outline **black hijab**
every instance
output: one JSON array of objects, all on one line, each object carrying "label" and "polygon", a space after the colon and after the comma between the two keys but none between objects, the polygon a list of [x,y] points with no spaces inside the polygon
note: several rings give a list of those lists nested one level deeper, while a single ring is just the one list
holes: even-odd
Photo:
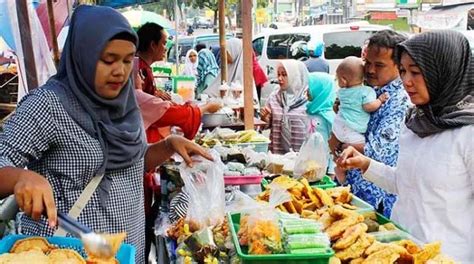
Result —
[{"label": "black hijab", "polygon": [[406,121],[407,127],[419,136],[424,137],[441,132],[445,130],[474,124],[474,65],[468,40],[459,32],[447,30],[442,30],[423,33],[415,36],[399,44],[397,48],[397,52],[399,61],[403,52],[407,52],[408,54],[420,68],[427,86],[430,97],[430,102],[426,105],[417,106],[409,111]]}]

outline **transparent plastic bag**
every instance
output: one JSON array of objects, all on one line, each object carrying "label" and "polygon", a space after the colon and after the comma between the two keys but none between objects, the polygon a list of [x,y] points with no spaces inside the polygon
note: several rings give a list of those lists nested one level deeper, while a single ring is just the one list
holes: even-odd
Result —
[{"label": "transparent plastic bag", "polygon": [[185,185],[186,190],[189,196],[189,205],[186,220],[192,230],[200,230],[206,227],[213,226],[223,221],[224,217],[225,199],[225,191],[223,174],[225,166],[220,159],[220,155],[215,151],[211,150],[210,153],[215,161],[210,161],[200,157],[192,157],[194,165],[192,169],[184,164],[180,165],[180,173]]},{"label": "transparent plastic bag", "polygon": [[275,187],[272,191],[270,195],[269,203],[257,202],[245,194],[239,191],[235,192],[233,203],[227,208],[228,212],[241,212],[240,228],[238,235],[240,244],[249,247],[249,254],[274,254],[283,252],[283,249],[281,237],[281,231],[279,227],[278,217],[278,213],[275,207],[283,203],[290,201],[291,197],[289,193],[284,189]]},{"label": "transparent plastic bag", "polygon": [[300,152],[295,164],[294,175],[295,178],[299,178],[303,177],[307,179],[309,183],[321,180],[325,175],[328,164],[328,151],[325,143],[323,138],[321,134],[317,132],[314,132],[303,145],[300,150]]}]

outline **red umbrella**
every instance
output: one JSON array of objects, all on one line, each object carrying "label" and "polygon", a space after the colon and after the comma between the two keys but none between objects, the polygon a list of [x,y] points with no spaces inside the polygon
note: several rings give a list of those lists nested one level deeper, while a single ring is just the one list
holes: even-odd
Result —
[{"label": "red umbrella", "polygon": [[[55,23],[56,33],[58,36],[61,30],[65,23],[68,17],[68,8],[67,1],[53,1],[53,8]],[[50,30],[48,13],[46,0],[41,0],[41,2],[36,10],[44,32],[47,39],[49,48],[52,49],[52,40]]]}]

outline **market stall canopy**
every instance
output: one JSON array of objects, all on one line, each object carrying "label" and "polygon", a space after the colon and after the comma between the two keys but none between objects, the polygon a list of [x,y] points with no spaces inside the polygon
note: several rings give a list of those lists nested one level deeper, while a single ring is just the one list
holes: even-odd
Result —
[{"label": "market stall canopy", "polygon": [[148,22],[156,23],[166,29],[170,29],[174,27],[172,24],[169,20],[162,16],[158,14],[148,11],[135,10],[131,10],[122,13],[127,19],[133,28],[136,30],[142,25]]}]

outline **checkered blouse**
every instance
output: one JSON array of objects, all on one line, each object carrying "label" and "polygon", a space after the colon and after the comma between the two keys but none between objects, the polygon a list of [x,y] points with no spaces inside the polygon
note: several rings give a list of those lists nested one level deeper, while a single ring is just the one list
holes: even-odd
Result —
[{"label": "checkered blouse", "polygon": [[[4,132],[0,134],[0,167],[10,166],[21,167],[26,167],[46,177],[52,186],[55,198],[56,205],[59,211],[67,213],[102,163],[103,155],[99,141],[88,134],[69,116],[53,92],[39,88],[24,98],[17,108],[16,113],[4,124]],[[126,242],[134,245],[137,251],[136,263],[144,263],[145,226],[143,194],[143,182],[144,160],[142,159],[134,165],[125,169],[108,171],[112,179],[112,184],[109,198],[106,209],[100,206],[97,190],[77,220],[98,232],[116,233],[124,231],[128,234]],[[45,218],[37,222],[23,214],[20,219],[20,233],[31,235],[52,236],[55,230],[49,228]]]}]

